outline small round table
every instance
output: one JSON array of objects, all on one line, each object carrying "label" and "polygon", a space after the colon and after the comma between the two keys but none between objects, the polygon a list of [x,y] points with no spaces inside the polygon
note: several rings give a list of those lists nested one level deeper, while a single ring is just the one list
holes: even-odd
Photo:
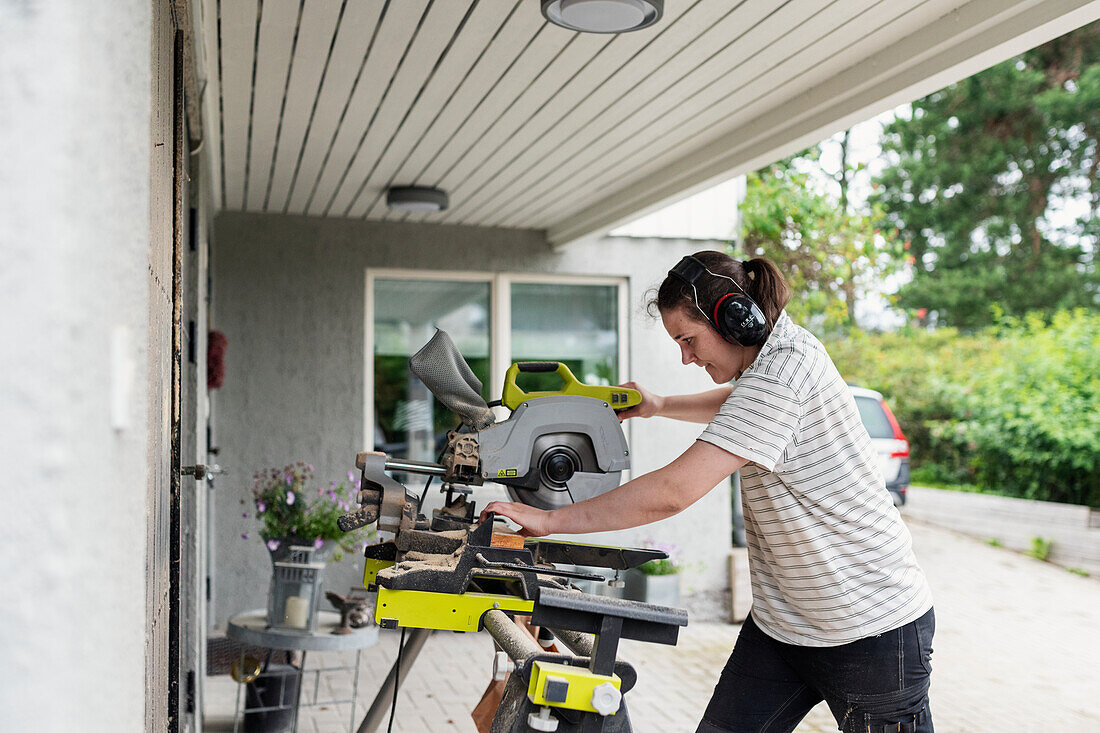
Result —
[{"label": "small round table", "polygon": [[[267,628],[266,609],[258,609],[237,614],[228,621],[227,638],[246,644],[274,650],[301,651],[302,657],[297,673],[297,693],[293,709],[293,730],[297,731],[298,711],[301,706],[328,705],[350,703],[351,711],[349,731],[354,727],[359,668],[362,649],[374,645],[378,639],[378,626],[354,630],[348,634],[332,634],[333,630],[340,625],[340,614],[332,611],[318,611],[317,629],[313,632],[289,632]],[[356,650],[354,667],[342,666],[321,667],[310,671],[315,677],[313,700],[302,703],[302,682],[305,671],[306,653],[310,651],[343,651]],[[345,700],[316,700],[320,673],[339,670],[353,671],[352,698]],[[241,719],[241,689],[244,683],[239,683],[234,722],[234,732],[236,733]],[[246,708],[243,713],[285,709],[280,696],[280,705],[275,707]],[[244,653],[242,649],[240,666],[243,670]]]}]

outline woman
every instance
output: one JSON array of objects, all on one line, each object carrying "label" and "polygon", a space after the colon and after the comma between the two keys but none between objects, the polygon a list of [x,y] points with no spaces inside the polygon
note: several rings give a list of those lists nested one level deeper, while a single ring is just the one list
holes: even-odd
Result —
[{"label": "woman", "polygon": [[742,470],[742,495],[754,603],[696,733],[792,731],[813,706],[825,699],[842,731],[900,731],[930,733],[933,729],[928,703],[931,645],[934,628],[931,593],[911,549],[911,538],[889,496],[851,393],[819,341],[785,315],[790,290],[778,269],[764,258],[741,262],[715,251],[684,258],[669,272],[653,302],[670,337],[680,346],[683,364],[703,367],[719,388],[691,395],[659,396],[628,382],[644,396],[640,405],[621,414],[623,418],[660,416],[707,424],[699,439],[672,463],[592,499],[548,512],[518,503],[492,502],[484,510],[513,519],[527,536],[626,529],[679,514],[734,472]]}]

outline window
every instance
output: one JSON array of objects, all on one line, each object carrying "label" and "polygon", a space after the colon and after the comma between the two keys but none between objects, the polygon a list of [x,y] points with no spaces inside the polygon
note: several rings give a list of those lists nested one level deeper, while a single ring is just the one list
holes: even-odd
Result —
[{"label": "window", "polygon": [[[377,270],[367,271],[365,410],[367,443],[391,456],[434,462],[442,448],[447,430],[454,428],[458,420],[408,371],[407,361],[439,328],[448,332],[483,385],[482,396],[488,401],[499,399],[506,370],[513,361],[563,361],[581,381],[596,384],[617,384],[625,358],[625,279],[518,274],[460,273]],[[553,374],[524,374],[521,386],[526,390],[554,389],[561,383]]]},{"label": "window", "polygon": [[373,389],[375,422],[372,428],[375,449],[398,457],[432,461],[442,447],[436,444],[454,425],[454,418],[408,369],[407,360],[429,340],[438,327],[448,332],[483,385],[483,396],[488,400],[490,333],[489,283],[468,281],[379,278],[373,284]]},{"label": "window", "polygon": [[[618,290],[615,285],[586,285],[539,282],[511,283],[510,292],[511,326],[511,361],[563,361],[578,379],[585,383],[608,385],[618,383],[619,365]],[[526,380],[520,385],[527,391],[556,389],[561,383],[555,374],[524,374]]]},{"label": "window", "polygon": [[870,397],[856,396],[855,399],[862,421],[872,439],[894,438],[894,431],[879,401]]}]

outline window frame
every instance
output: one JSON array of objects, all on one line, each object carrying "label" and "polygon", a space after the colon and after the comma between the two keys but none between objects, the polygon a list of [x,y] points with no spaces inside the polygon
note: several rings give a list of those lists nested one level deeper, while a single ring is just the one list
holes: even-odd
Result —
[{"label": "window frame", "polygon": [[629,366],[629,278],[621,276],[595,276],[568,274],[529,272],[497,272],[426,270],[403,268],[371,268],[365,270],[363,380],[364,400],[363,425],[363,443],[372,451],[376,449],[374,441],[374,305],[375,284],[378,279],[476,282],[488,283],[489,287],[489,332],[490,395],[499,395],[502,391],[506,372],[510,365],[511,341],[511,284],[516,283],[607,286],[616,287],[618,348],[616,368],[621,380]]}]

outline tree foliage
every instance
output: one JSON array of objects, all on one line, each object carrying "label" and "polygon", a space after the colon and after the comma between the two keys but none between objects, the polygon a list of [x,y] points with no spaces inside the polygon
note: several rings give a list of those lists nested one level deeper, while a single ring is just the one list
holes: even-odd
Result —
[{"label": "tree foliage", "polygon": [[885,393],[912,445],[914,466],[930,468],[945,482],[967,482],[995,492],[1020,497],[1100,506],[1100,372],[1100,313],[1081,309],[1056,313],[1048,321],[1035,312],[1023,318],[999,316],[997,324],[966,336],[949,327],[931,331],[920,329],[871,336],[859,335],[829,344],[829,350],[844,377]]},{"label": "tree foliage", "polygon": [[910,246],[915,278],[898,293],[900,306],[935,311],[939,323],[972,329],[992,323],[992,303],[1012,316],[1038,310],[1048,315],[1061,308],[1097,307],[1097,276],[1093,259],[1098,233],[1100,104],[1100,23],[1094,23],[914,102],[908,119],[900,117],[884,129],[883,149],[894,161],[876,179],[876,200]]},{"label": "tree foliage", "polygon": [[838,180],[841,194],[839,201],[819,187],[811,175],[799,169],[818,165],[820,149],[815,147],[748,175],[745,199],[741,207],[743,244],[746,256],[764,256],[772,260],[786,276],[792,288],[792,300],[787,309],[793,320],[822,332],[837,332],[857,327],[855,308],[856,302],[866,289],[894,270],[900,263],[900,250],[896,240],[875,229],[873,212],[854,213],[847,205],[847,164],[843,156]]}]

